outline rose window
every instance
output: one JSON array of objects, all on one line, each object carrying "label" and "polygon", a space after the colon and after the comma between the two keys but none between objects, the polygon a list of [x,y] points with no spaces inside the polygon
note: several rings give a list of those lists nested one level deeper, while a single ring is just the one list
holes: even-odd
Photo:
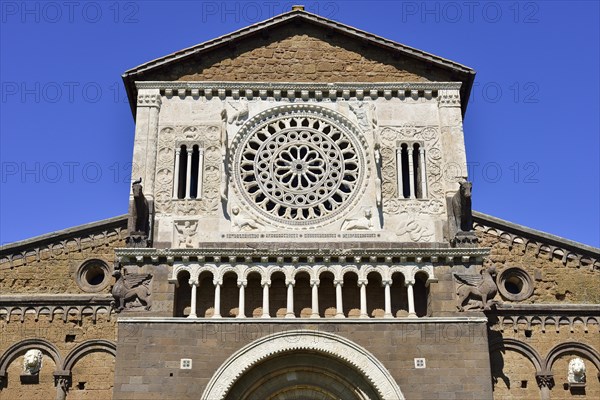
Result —
[{"label": "rose window", "polygon": [[288,225],[302,225],[321,222],[344,210],[353,200],[361,184],[363,159],[361,147],[350,128],[324,115],[304,111],[276,116],[264,120],[243,139],[236,153],[236,164],[235,169],[238,175],[238,186],[253,210],[270,220]]}]

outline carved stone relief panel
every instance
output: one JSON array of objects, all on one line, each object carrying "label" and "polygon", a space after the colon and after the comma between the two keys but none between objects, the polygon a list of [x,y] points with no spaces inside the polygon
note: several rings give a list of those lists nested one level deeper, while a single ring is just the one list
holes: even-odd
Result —
[{"label": "carved stone relief panel", "polygon": [[[382,164],[382,181],[383,209],[385,214],[398,214],[412,210],[413,213],[433,215],[441,215],[445,214],[444,196],[442,182],[442,154],[438,126],[425,126],[407,125],[405,126],[390,126],[380,127],[381,152]],[[397,143],[402,141],[419,141],[423,143],[426,159],[427,199],[405,199],[399,197],[396,157],[396,151]]]},{"label": "carved stone relief panel", "polygon": [[[221,127],[217,125],[195,125],[191,126],[181,125],[173,125],[169,126],[161,126],[159,130],[157,159],[155,205],[157,213],[183,215],[216,215],[219,207],[220,196],[219,191],[222,169],[221,138]],[[173,188],[175,156],[175,149],[178,142],[183,140],[201,142],[204,147],[204,169],[202,186],[202,194],[199,199],[173,199]]]}]

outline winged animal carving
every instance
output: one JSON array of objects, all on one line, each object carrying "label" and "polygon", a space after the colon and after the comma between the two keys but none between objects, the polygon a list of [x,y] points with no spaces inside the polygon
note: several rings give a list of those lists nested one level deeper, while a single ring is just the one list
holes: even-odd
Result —
[{"label": "winged animal carving", "polygon": [[123,274],[117,269],[112,275],[117,279],[112,289],[112,294],[115,300],[114,303],[115,312],[121,312],[125,307],[127,302],[136,300],[137,298],[143,305],[146,310],[150,310],[150,294],[149,283],[152,277],[150,274]]},{"label": "winged animal carving", "polygon": [[481,270],[480,275],[453,274],[458,284],[457,290],[458,300],[458,309],[465,312],[465,303],[471,298],[476,299],[475,303],[468,307],[468,309],[478,309],[489,310],[493,299],[497,292],[497,287],[494,278],[491,276],[496,274],[495,265]]}]

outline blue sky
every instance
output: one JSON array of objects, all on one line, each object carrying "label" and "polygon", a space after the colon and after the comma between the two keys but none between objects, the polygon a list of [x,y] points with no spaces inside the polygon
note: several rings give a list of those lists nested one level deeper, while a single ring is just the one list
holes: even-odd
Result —
[{"label": "blue sky", "polygon": [[[600,246],[600,163],[599,90],[600,14],[598,2],[522,1],[425,2],[419,1],[304,1],[307,10],[471,67],[478,72],[464,126],[471,179],[474,183],[473,208],[497,217],[594,246]],[[61,229],[126,213],[134,126],[120,76],[124,71],[147,61],[227,33],[291,9],[292,2],[264,1],[227,2],[223,1],[115,1],[43,2],[1,1],[0,6],[0,245]]]}]

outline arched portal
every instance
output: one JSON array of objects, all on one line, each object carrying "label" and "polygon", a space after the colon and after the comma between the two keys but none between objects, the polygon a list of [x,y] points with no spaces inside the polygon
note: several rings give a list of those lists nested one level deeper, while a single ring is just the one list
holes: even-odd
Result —
[{"label": "arched portal", "polygon": [[404,399],[400,389],[385,367],[370,353],[350,340],[334,334],[308,330],[295,330],[266,336],[251,343],[232,355],[214,374],[202,395],[202,399],[249,399],[264,399],[279,400],[293,398],[365,400],[366,399]]}]

